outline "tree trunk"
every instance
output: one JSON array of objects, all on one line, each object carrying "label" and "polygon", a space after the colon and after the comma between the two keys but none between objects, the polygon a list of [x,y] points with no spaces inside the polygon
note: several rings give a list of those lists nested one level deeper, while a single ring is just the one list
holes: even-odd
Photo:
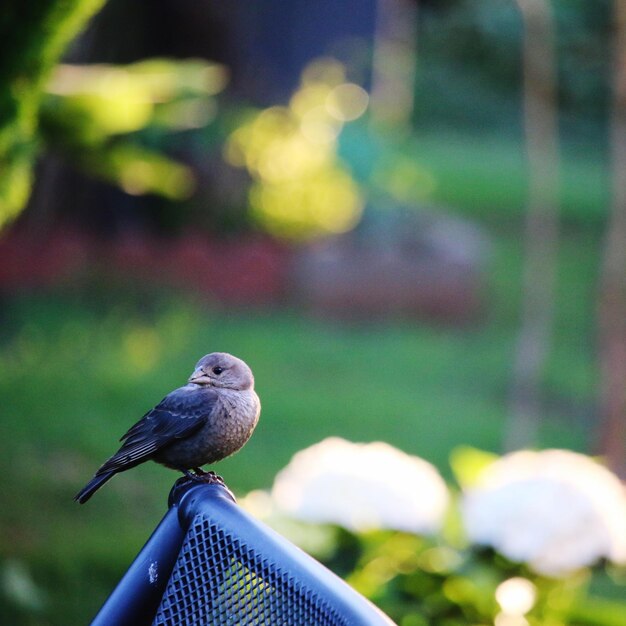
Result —
[{"label": "tree trunk", "polygon": [[611,129],[612,177],[612,203],[605,241],[600,289],[598,318],[600,383],[600,401],[602,420],[600,450],[611,468],[623,476],[626,472],[626,466],[624,458],[626,439],[626,0],[614,0],[614,43],[613,100]]},{"label": "tree trunk", "polygon": [[524,240],[525,252],[521,310],[521,321],[515,356],[509,418],[505,435],[504,447],[508,450],[533,445],[536,441],[541,408],[540,403],[541,382],[545,363],[549,354],[552,337],[559,227],[558,220],[558,129],[553,19],[548,2],[544,0],[517,0],[523,22],[523,58],[525,133],[529,174],[527,211]]},{"label": "tree trunk", "polygon": [[372,121],[377,127],[395,131],[402,135],[409,129],[413,110],[415,82],[417,25],[418,3],[414,0],[377,0],[377,20],[374,44],[371,97],[370,108]]}]

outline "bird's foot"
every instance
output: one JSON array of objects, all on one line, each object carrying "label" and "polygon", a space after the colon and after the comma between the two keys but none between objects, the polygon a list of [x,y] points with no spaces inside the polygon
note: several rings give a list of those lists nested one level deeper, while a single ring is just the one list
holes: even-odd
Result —
[{"label": "bird's foot", "polygon": [[204,473],[201,477],[203,482],[210,484],[218,484],[222,486],[226,487],[225,483],[222,477],[213,471],[204,472]]},{"label": "bird's foot", "polygon": [[187,478],[196,482],[201,482],[207,484],[218,484],[222,486],[226,487],[225,483],[222,477],[218,475],[213,471],[205,471],[200,468],[194,468],[194,473],[187,469],[183,472]]},{"label": "bird's foot", "polygon": [[189,470],[184,470],[183,473],[187,478],[195,482],[203,482],[203,476]]}]

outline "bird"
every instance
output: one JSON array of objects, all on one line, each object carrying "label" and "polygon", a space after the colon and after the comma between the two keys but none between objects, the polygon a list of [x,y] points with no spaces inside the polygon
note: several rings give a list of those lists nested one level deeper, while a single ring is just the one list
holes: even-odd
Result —
[{"label": "bird", "polygon": [[258,422],[261,408],[260,401],[254,389],[254,377],[250,367],[242,360],[225,352],[215,352],[203,356],[196,365],[185,386],[175,389],[149,411],[120,438],[122,445],[97,471],[92,479],[77,494],[73,500],[83,504],[101,487],[116,474],[132,468],[146,461],[151,460],[181,472],[193,480],[210,482],[218,477],[212,472],[205,472],[200,466],[219,461],[237,452],[248,441]]}]

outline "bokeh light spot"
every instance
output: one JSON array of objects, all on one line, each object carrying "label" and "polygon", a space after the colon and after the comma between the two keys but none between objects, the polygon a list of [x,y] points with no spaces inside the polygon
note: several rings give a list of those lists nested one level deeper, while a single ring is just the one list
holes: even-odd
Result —
[{"label": "bokeh light spot", "polygon": [[536,602],[537,592],[535,585],[529,580],[521,577],[513,577],[501,583],[497,588],[495,594],[496,600],[502,609],[502,612],[508,615],[519,616],[523,616],[531,610]]},{"label": "bokeh light spot", "polygon": [[130,364],[134,370],[140,373],[144,373],[154,368],[157,363],[161,353],[162,345],[158,335],[154,329],[142,326],[138,326],[129,330],[124,337],[123,342],[123,346],[126,359]]},{"label": "bokeh light spot", "polygon": [[304,71],[301,87],[293,94],[288,107],[271,107],[249,118],[231,134],[224,150],[225,159],[233,166],[246,168],[254,181],[249,190],[250,209],[254,218],[267,230],[276,236],[295,239],[304,239],[322,235],[346,232],[355,226],[362,213],[363,199],[358,185],[337,156],[337,143],[344,121],[355,118],[367,99],[367,95],[360,87],[345,82],[345,70],[341,64],[335,61],[324,59],[313,63]]},{"label": "bokeh light spot", "polygon": [[351,121],[356,119],[363,115],[367,109],[369,101],[369,97],[366,91],[361,87],[353,83],[344,83],[333,88],[326,98],[325,107],[329,114],[338,120],[345,121]]}]

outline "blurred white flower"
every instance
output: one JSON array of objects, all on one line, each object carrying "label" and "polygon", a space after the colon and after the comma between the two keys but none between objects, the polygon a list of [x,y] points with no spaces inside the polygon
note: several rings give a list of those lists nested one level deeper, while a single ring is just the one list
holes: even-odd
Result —
[{"label": "blurred white flower", "polygon": [[474,542],[491,546],[511,560],[528,563],[538,573],[555,576],[564,575],[574,570],[594,563],[602,556],[619,563],[626,562],[626,493],[618,478],[607,469],[587,456],[564,450],[546,450],[541,452],[521,451],[506,455],[486,468],[480,476],[477,484],[465,492],[462,502],[462,514],[469,538]]},{"label": "blurred white flower", "polygon": [[280,509],[296,518],[311,522],[337,524],[353,531],[381,528],[399,530],[421,534],[432,534],[441,527],[449,499],[447,486],[433,465],[417,457],[408,455],[385,443],[379,442],[359,444],[332,437],[295,454],[291,461],[276,477],[271,495]]}]

